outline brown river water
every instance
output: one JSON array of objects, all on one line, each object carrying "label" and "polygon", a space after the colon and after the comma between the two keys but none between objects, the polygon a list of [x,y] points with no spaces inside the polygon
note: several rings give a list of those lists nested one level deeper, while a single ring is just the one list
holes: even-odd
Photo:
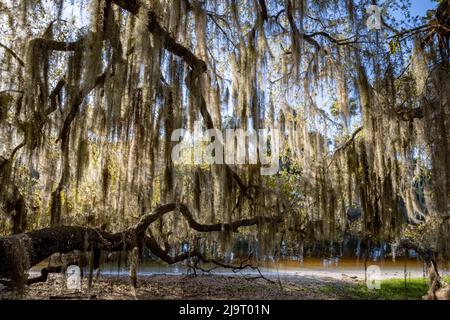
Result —
[{"label": "brown river water", "polygon": [[[343,279],[348,278],[362,280],[365,276],[365,271],[364,260],[352,259],[330,259],[308,258],[303,261],[293,260],[284,260],[265,262],[260,262],[260,269],[263,275],[268,276],[277,276],[275,275],[287,276],[294,275],[312,277],[329,277],[337,279]],[[421,261],[417,259],[409,259],[399,258],[395,262],[390,259],[374,261],[367,261],[367,266],[375,266],[379,267],[381,279],[393,278],[416,277],[424,277],[426,274]],[[181,264],[169,265],[156,261],[143,261],[138,268],[138,274],[143,276],[147,275],[170,274],[176,275],[187,274],[189,270],[186,264]],[[129,271],[125,265],[120,268],[115,264],[108,263],[102,266],[100,272],[104,275],[126,275]],[[258,274],[258,270],[248,269],[240,270],[235,272],[230,269],[216,268],[211,273],[224,275],[253,274]],[[444,263],[439,265],[441,274],[446,275],[450,274],[450,263]]]},{"label": "brown river water", "polygon": [[[313,258],[306,258],[302,261],[298,260],[286,260],[267,261],[259,262],[259,268],[264,276],[302,276],[318,278],[325,277],[337,279],[365,280],[365,265],[363,259],[347,258],[335,258],[331,259]],[[379,267],[379,277],[382,279],[395,278],[406,278],[426,277],[426,272],[422,262],[416,258],[408,258],[400,257],[394,261],[391,258],[372,260],[367,261],[367,267],[374,266]],[[155,275],[179,275],[188,274],[190,270],[185,262],[171,265],[159,261],[151,260],[145,260],[138,265],[138,275],[142,276]],[[122,261],[120,268],[117,263],[105,263],[100,268],[100,274],[107,276],[121,276],[129,274],[128,266]],[[242,270],[236,270],[221,268],[214,268],[211,273],[222,275],[259,275],[257,270],[249,268]],[[441,275],[450,275],[450,262],[438,264]],[[47,265],[47,263],[42,263],[28,271],[31,276],[39,275],[39,270]],[[233,264],[240,264],[237,260]],[[208,270],[208,265],[203,267]],[[203,272],[198,271],[199,275]]]}]

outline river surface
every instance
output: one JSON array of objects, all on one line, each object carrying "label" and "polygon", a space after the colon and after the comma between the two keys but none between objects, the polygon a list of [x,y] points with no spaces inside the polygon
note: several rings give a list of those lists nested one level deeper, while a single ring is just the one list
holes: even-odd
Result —
[{"label": "river surface", "polygon": [[[264,276],[279,276],[293,275],[313,277],[329,277],[337,279],[350,280],[364,280],[365,274],[364,261],[355,259],[326,259],[308,258],[303,261],[285,260],[260,263],[260,270]],[[381,279],[412,277],[410,278],[426,276],[422,262],[416,259],[408,259],[406,260],[401,258],[394,262],[390,260],[367,261],[367,266],[372,270],[379,273],[375,275]],[[143,261],[138,268],[138,274],[142,276],[153,275],[182,275],[189,273],[189,268],[184,264],[179,264],[169,265],[156,261]],[[121,276],[129,273],[127,267],[123,266],[119,269],[117,264],[113,264],[109,263],[102,266],[100,270],[101,274],[111,276]],[[253,269],[248,268],[234,272],[232,269],[216,268],[211,273],[226,275],[258,275],[258,271]],[[450,264],[440,264],[440,271],[442,275],[450,275],[449,269]]]}]

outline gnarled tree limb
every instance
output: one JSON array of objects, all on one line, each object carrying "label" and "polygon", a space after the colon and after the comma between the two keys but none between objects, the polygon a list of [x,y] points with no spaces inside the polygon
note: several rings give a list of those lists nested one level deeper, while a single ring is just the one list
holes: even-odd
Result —
[{"label": "gnarled tree limb", "polygon": [[153,212],[144,215],[136,225],[122,232],[112,233],[97,229],[75,226],[56,226],[0,238],[0,278],[21,279],[25,271],[55,253],[67,253],[75,250],[96,252],[105,251],[111,252],[129,250],[137,246],[148,245],[150,250],[164,261],[171,263],[179,262],[188,258],[193,254],[187,254],[172,258],[151,239],[145,235],[150,225],[167,214],[173,212],[179,212],[186,220],[192,229],[199,232],[230,231],[237,232],[240,227],[244,227],[263,224],[275,224],[283,221],[281,216],[270,217],[262,216],[235,221],[230,223],[202,224],[196,221],[188,207],[183,204],[170,203],[155,208]]}]

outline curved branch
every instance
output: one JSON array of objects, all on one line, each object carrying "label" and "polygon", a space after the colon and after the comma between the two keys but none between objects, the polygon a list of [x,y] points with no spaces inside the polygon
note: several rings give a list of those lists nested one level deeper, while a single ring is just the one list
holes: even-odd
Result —
[{"label": "curved branch", "polygon": [[27,285],[30,285],[36,283],[42,282],[46,282],[50,273],[61,273],[63,269],[61,266],[57,266],[53,267],[46,267],[40,270],[41,274],[38,276],[33,278],[27,279]]},{"label": "curved branch", "polygon": [[169,264],[174,264],[185,260],[193,257],[197,257],[201,254],[199,252],[195,251],[183,253],[175,256],[171,256],[168,252],[168,251],[160,247],[160,246],[154,237],[150,235],[145,238],[145,244],[148,249],[155,255],[163,261]]},{"label": "curved branch", "polygon": [[18,54],[17,54],[11,49],[5,45],[1,43],[0,42],[0,47],[4,48],[6,51],[7,52],[17,60],[20,65],[20,66],[24,67],[25,65],[25,64],[22,58],[20,58]]},{"label": "curved branch", "polygon": [[330,42],[334,43],[338,45],[344,45],[357,43],[357,40],[355,40],[351,41],[352,38],[354,38],[354,36],[344,39],[336,39],[326,32],[322,31],[318,31],[311,34],[304,34],[304,37],[307,38],[313,38],[316,36],[322,36],[330,40]]},{"label": "curved branch", "polygon": [[[296,40],[299,36],[300,37],[304,38],[307,42],[316,47],[317,51],[321,51],[322,47],[314,38],[307,35],[301,32],[297,28],[293,14],[292,4],[290,0],[287,1],[286,15],[288,19],[289,24],[294,35],[293,41],[298,41]],[[298,44],[296,44],[296,47],[298,47]]]},{"label": "curved branch", "polygon": [[424,116],[423,107],[413,108],[409,109],[405,109],[400,106],[400,107],[395,110],[396,115],[403,121],[412,121],[415,119],[422,119]]},{"label": "curved branch", "polygon": [[261,271],[258,266],[255,266],[248,262],[250,258],[241,261],[239,265],[234,265],[225,263],[216,259],[211,259],[207,258],[203,255],[197,250],[193,250],[189,252],[182,253],[175,256],[170,255],[167,249],[161,248],[155,239],[150,233],[145,239],[145,244],[148,249],[155,255],[163,261],[169,264],[173,264],[192,258],[197,258],[192,268],[201,270],[204,272],[208,272],[212,271],[212,269],[206,270],[199,266],[199,262],[217,265],[213,268],[220,267],[227,269],[231,269],[235,273],[243,270],[249,268],[255,270],[259,273],[259,277],[257,277],[273,283],[273,281],[263,276]]},{"label": "curved branch", "polygon": [[[72,101],[69,113],[65,119],[63,125],[60,135],[57,141],[62,140],[63,142],[67,142],[66,140],[70,131],[70,126],[79,111],[79,107],[88,94],[94,89],[98,86],[103,84],[105,80],[106,76],[106,70],[104,73],[98,76],[92,84],[81,89],[79,91]],[[62,88],[65,83],[60,80],[50,96],[53,100]],[[53,105],[45,112],[53,112]]]},{"label": "curved branch", "polygon": [[363,127],[359,127],[354,131],[349,139],[336,148],[336,149],[333,154],[331,162],[330,161],[329,166],[333,163],[335,159],[337,154],[341,151],[345,149],[352,144],[356,137],[363,129]]},{"label": "curved branch", "polygon": [[25,142],[24,141],[22,142],[13,149],[9,158],[11,161],[15,156],[15,155],[21,148],[25,146]]},{"label": "curved branch", "polygon": [[159,219],[169,212],[179,211],[186,220],[191,228],[199,232],[229,231],[238,232],[238,228],[267,223],[281,223],[284,219],[280,216],[269,217],[265,216],[259,216],[251,218],[239,220],[229,223],[203,224],[197,222],[194,218],[189,208],[184,204],[169,203],[169,204],[163,205],[155,209],[153,213],[149,214],[143,216],[135,227],[133,227],[134,232],[140,237],[142,237],[150,224]]}]

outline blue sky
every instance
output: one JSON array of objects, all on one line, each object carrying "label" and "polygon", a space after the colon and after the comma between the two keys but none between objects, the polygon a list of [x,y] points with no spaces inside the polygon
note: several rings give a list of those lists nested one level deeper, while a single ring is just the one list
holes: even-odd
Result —
[{"label": "blue sky", "polygon": [[437,3],[431,0],[411,0],[412,8],[411,6],[411,11],[412,15],[414,15],[425,16],[427,10],[433,9],[437,7]]},{"label": "blue sky", "polygon": [[[403,2],[391,0],[386,0],[377,3],[384,8],[389,7],[389,13],[396,21],[394,22],[399,23],[395,26],[401,29],[409,29],[423,24],[423,22],[420,18],[425,17],[428,10],[437,8],[438,4],[436,1],[430,0],[409,0],[410,5],[409,12],[410,17],[405,16],[405,11],[398,7]],[[415,20],[414,17],[419,17],[420,20]]]},{"label": "blue sky", "polygon": [[[411,16],[418,16],[422,17],[426,15],[427,10],[433,9],[437,7],[437,2],[430,0],[411,0]],[[88,18],[86,14],[86,10],[80,10],[78,6],[75,3],[73,7],[69,6],[66,7],[63,14],[64,18],[74,18],[78,20],[79,25],[83,25],[88,22]],[[388,2],[391,0],[386,0],[381,2],[384,3]]]}]

